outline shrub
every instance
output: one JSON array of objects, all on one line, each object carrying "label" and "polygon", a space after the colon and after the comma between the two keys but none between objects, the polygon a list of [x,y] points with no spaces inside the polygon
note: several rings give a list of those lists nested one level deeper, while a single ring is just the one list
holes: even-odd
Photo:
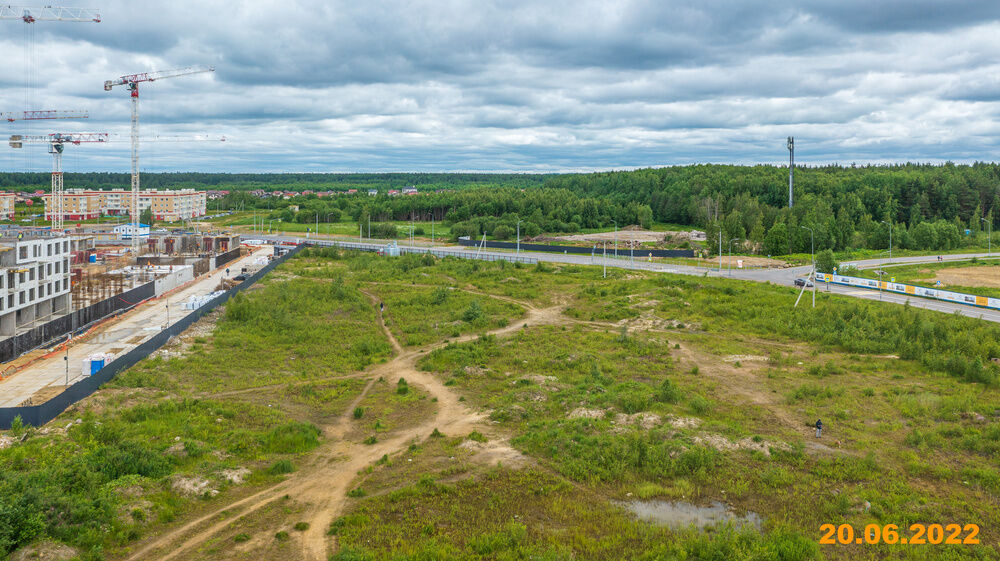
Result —
[{"label": "shrub", "polygon": [[275,534],[275,539],[278,541],[287,541],[290,537],[287,531],[280,531]]},{"label": "shrub", "polygon": [[262,446],[266,452],[275,453],[301,453],[312,449],[319,445],[320,430],[312,424],[292,421],[274,428],[263,437]]},{"label": "shrub", "polygon": [[283,459],[276,462],[268,469],[268,473],[272,475],[278,475],[291,473],[295,471],[294,466],[291,461],[286,459]]},{"label": "shrub", "polygon": [[362,407],[356,407],[353,412],[353,415],[354,419],[360,419],[363,417],[364,413],[364,408]]},{"label": "shrub", "polygon": [[310,525],[309,523],[302,521],[296,523],[293,527],[295,530],[300,531],[305,531],[309,529]]},{"label": "shrub", "polygon": [[484,312],[478,300],[474,300],[463,313],[462,318],[465,322],[471,323],[483,317]]},{"label": "shrub", "polygon": [[431,434],[430,436],[433,438],[441,438],[444,436],[436,427]]},{"label": "shrub", "polygon": [[364,497],[368,494],[360,487],[348,491],[347,496],[353,498],[359,498]]},{"label": "shrub", "polygon": [[710,402],[705,398],[701,396],[694,396],[689,402],[692,411],[697,414],[702,415],[706,414],[709,410],[711,406]]},{"label": "shrub", "polygon": [[400,378],[397,383],[396,393],[400,395],[406,395],[409,391],[408,383],[404,378]]},{"label": "shrub", "polygon": [[474,431],[467,436],[468,440],[477,441],[475,442],[485,443],[488,439],[483,434],[478,431]]},{"label": "shrub", "polygon": [[672,383],[670,379],[665,379],[661,384],[658,391],[657,398],[660,401],[666,403],[675,403],[680,400],[681,393],[679,388]]},{"label": "shrub", "polygon": [[372,445],[376,443],[377,439],[375,435],[371,435],[364,440],[363,443],[367,445]]},{"label": "shrub", "polygon": [[240,533],[233,537],[234,542],[238,543],[242,543],[248,541],[249,541],[250,537],[248,534],[244,533]]}]

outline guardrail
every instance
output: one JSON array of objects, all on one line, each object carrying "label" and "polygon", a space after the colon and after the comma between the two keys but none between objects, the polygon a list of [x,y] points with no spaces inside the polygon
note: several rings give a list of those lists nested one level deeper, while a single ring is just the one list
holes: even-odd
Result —
[{"label": "guardrail", "polygon": [[833,284],[876,290],[883,290],[888,292],[934,299],[943,301],[991,309],[1000,310],[1000,299],[931,288],[887,281],[881,281],[873,279],[830,274],[816,272],[816,279],[820,282],[829,282]]},{"label": "guardrail", "polygon": [[75,403],[89,396],[101,386],[112,379],[121,372],[133,366],[167,343],[170,338],[182,332],[204,316],[239,292],[251,286],[273,269],[300,251],[300,245],[266,265],[235,287],[214,298],[202,307],[185,316],[180,320],[109,363],[96,373],[73,384],[59,394],[43,404],[29,406],[0,408],[0,429],[6,430],[10,428],[14,418],[20,416],[23,422],[35,426],[40,426],[49,422]]}]

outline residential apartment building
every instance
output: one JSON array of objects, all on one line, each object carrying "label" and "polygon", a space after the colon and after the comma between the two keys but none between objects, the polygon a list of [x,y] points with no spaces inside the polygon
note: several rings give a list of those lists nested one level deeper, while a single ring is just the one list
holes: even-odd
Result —
[{"label": "residential apartment building", "polygon": [[[154,219],[162,221],[175,221],[189,219],[206,215],[207,192],[188,189],[183,190],[148,190],[140,192],[138,206],[140,213],[151,208]],[[129,215],[131,205],[132,195],[131,190],[113,190],[109,191],[72,189],[66,191],[64,195],[65,212],[64,219],[73,220],[96,218],[101,215]],[[52,213],[50,195],[44,195],[46,219],[51,219]]]},{"label": "residential apartment building", "polygon": [[13,193],[0,192],[0,220],[13,220],[14,216],[16,195]]},{"label": "residential apartment building", "polygon": [[26,236],[19,238],[18,234],[11,232],[0,237],[0,337],[14,336],[19,328],[29,327],[37,321],[46,321],[51,317],[71,312],[70,281],[71,272],[70,268],[73,246],[72,238],[65,236]]}]

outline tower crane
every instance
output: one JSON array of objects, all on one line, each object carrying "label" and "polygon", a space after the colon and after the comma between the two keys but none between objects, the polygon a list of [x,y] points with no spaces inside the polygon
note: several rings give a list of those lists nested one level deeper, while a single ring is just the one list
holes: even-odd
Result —
[{"label": "tower crane", "polygon": [[24,143],[44,142],[48,144],[48,150],[53,156],[53,166],[50,198],[51,208],[50,212],[51,228],[54,231],[63,229],[65,210],[63,188],[63,175],[61,170],[62,154],[66,144],[97,143],[107,142],[109,138],[108,133],[56,133],[44,136],[11,135],[9,143],[12,148],[21,148]]},{"label": "tower crane", "polygon": [[[111,91],[114,86],[126,85],[130,93],[131,101],[131,185],[132,194],[130,213],[130,217],[133,224],[139,224],[139,217],[138,202],[140,186],[138,159],[138,128],[139,112],[138,108],[139,90],[139,83],[214,71],[214,67],[196,66],[172,70],[126,75],[114,80],[105,81],[104,86],[105,91]],[[137,236],[132,237],[132,251],[136,256],[139,251],[139,241]]]},{"label": "tower crane", "polygon": [[13,122],[21,120],[41,120],[64,119],[84,119],[90,117],[86,110],[78,111],[34,110],[33,111],[11,112],[0,112],[0,120],[5,120],[9,122]]},{"label": "tower crane", "polygon": [[[5,5],[0,5],[0,20],[20,20],[26,24],[25,31],[25,60],[26,64],[25,87],[25,111],[18,118],[10,118],[16,114],[3,114],[8,121],[21,120],[28,121],[40,119],[69,118],[86,118],[85,114],[81,117],[66,116],[62,117],[55,116],[56,111],[34,111],[31,102],[32,96],[31,91],[34,87],[33,70],[35,65],[34,56],[34,27],[34,23],[41,21],[100,23],[102,19],[100,13],[96,10],[91,8],[46,6],[42,7],[36,7]],[[31,131],[26,123],[23,132],[27,134]]]},{"label": "tower crane", "polygon": [[0,5],[0,20],[12,20],[19,19],[29,24],[39,21],[91,22],[100,23],[102,18],[97,11],[89,8],[67,7],[55,7],[51,6],[39,7],[14,6],[9,5]]},{"label": "tower crane", "polygon": [[[24,143],[44,143],[48,145],[48,150],[53,156],[53,167],[50,198],[51,209],[50,213],[51,221],[51,227],[53,231],[63,229],[65,213],[65,202],[63,184],[63,174],[61,170],[62,154],[66,144],[79,145],[83,143],[107,143],[118,135],[108,133],[55,133],[47,135],[11,135],[9,139],[10,148],[22,148]],[[210,137],[206,136],[180,137],[155,136],[138,139],[139,142],[178,142],[210,140],[226,141],[226,137]],[[138,195],[134,190],[130,208],[138,208]],[[139,223],[136,217],[132,224]]]}]

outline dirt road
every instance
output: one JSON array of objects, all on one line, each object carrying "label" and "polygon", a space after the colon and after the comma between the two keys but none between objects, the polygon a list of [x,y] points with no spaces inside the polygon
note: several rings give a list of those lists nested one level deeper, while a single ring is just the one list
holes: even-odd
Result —
[{"label": "dirt road", "polygon": [[[301,559],[309,561],[325,561],[334,547],[334,540],[325,534],[329,525],[343,510],[347,492],[359,471],[375,462],[384,455],[391,455],[406,449],[410,443],[424,441],[435,428],[448,435],[468,434],[474,430],[487,430],[482,413],[471,410],[447,387],[432,375],[415,368],[417,360],[431,350],[445,346],[443,342],[417,349],[404,350],[386,326],[380,311],[377,319],[397,354],[393,359],[367,371],[369,382],[363,391],[336,421],[321,427],[324,442],[310,457],[307,464],[278,484],[203,515],[155,538],[140,547],[128,559],[137,561],[154,559],[165,560],[198,556],[194,551],[208,543],[234,523],[288,495],[309,507],[302,519],[310,525],[301,535]],[[380,377],[394,384],[402,377],[436,399],[437,410],[433,418],[387,435],[371,446],[347,439],[354,426],[352,413]],[[536,308],[521,302],[516,302],[526,308],[528,317],[489,333],[501,337],[516,332],[524,326],[557,323],[564,320],[560,314],[560,307]],[[459,342],[475,339],[474,334],[452,340]],[[366,293],[374,303],[378,300],[372,295]]]}]

